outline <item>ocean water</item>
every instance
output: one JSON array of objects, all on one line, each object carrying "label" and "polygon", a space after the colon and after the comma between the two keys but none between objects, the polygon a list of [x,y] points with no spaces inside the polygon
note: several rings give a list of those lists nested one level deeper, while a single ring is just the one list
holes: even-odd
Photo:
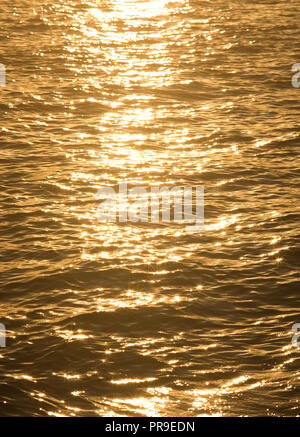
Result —
[{"label": "ocean water", "polygon": [[[299,150],[300,140],[299,117],[300,90],[291,86],[291,66],[299,61],[299,2],[295,1],[153,0],[14,0],[0,5],[0,62],[6,66],[6,86],[0,89],[1,135],[1,227],[1,321],[6,327],[6,347],[0,348],[0,415],[5,416],[208,416],[299,415],[300,349],[292,346],[292,324],[300,322],[299,275]],[[205,190],[205,224],[201,232],[190,234],[179,223],[100,223],[95,215],[100,202],[96,191],[101,187],[116,187],[121,180],[132,186],[203,186]]]}]

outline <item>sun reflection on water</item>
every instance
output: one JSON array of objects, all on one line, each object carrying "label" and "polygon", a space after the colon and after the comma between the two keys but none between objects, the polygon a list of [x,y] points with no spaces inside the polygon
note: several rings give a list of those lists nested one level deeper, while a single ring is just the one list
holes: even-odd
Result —
[{"label": "sun reflection on water", "polygon": [[[293,390],[292,370],[296,360],[292,349],[287,324],[298,315],[293,304],[297,297],[297,253],[293,239],[298,229],[293,229],[298,191],[294,141],[299,133],[291,131],[294,104],[286,88],[280,97],[282,59],[266,63],[271,45],[265,42],[266,35],[272,32],[269,17],[263,15],[268,2],[241,10],[238,2],[197,2],[189,0],[107,0],[56,0],[45,5],[40,2],[21,2],[11,17],[19,44],[14,69],[19,72],[19,52],[29,60],[22,70],[22,85],[16,76],[7,87],[13,91],[9,102],[3,102],[5,117],[13,117],[1,130],[8,138],[2,149],[6,210],[3,217],[4,262],[1,271],[9,283],[4,292],[11,305],[4,309],[7,322],[15,327],[8,332],[9,341],[17,345],[14,354],[3,350],[0,359],[9,363],[8,383],[23,395],[27,391],[38,406],[34,412],[56,416],[73,416],[82,414],[163,416],[180,414],[205,415],[226,415],[240,412],[240,403],[256,405],[268,390]],[[116,187],[121,180],[135,186],[206,186],[205,225],[202,233],[188,236],[183,226],[173,223],[101,223],[97,220],[98,188]],[[15,57],[16,39],[11,35],[6,42]],[[278,22],[284,18],[280,9],[271,7]],[[262,356],[271,372],[260,371]],[[276,114],[276,127],[270,127],[270,114]],[[271,81],[269,69],[273,64],[277,67]],[[7,223],[12,223],[13,233],[7,234]],[[278,109],[281,96],[285,113]],[[28,16],[23,18],[23,11],[28,5]],[[280,28],[289,32],[289,22]],[[25,34],[17,34],[23,25]],[[31,59],[27,47],[33,47]]]}]

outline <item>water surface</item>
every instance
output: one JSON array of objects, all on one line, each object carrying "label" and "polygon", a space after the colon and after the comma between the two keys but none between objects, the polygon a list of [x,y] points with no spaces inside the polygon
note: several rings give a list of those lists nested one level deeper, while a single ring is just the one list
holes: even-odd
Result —
[{"label": "water surface", "polygon": [[[299,107],[300,91],[291,86],[291,66],[299,60],[299,1],[216,1],[38,0],[17,0],[0,5],[0,61],[7,66],[7,87],[0,90],[1,132],[1,321],[7,328],[7,347],[1,349],[0,411],[2,415],[108,416],[299,415],[299,350],[291,345],[293,323],[300,322],[299,277]],[[205,186],[205,227],[201,233],[188,234],[181,224],[99,223],[96,218],[98,189],[103,186],[115,187],[122,180],[132,185]]]}]

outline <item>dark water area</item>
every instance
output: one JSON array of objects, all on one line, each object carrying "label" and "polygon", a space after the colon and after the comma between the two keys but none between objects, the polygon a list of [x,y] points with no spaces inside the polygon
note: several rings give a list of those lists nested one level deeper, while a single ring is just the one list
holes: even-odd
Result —
[{"label": "dark water area", "polygon": [[[299,61],[299,1],[216,1],[38,0],[17,0],[0,5],[0,62],[6,66],[6,86],[0,89],[1,261],[0,321],[6,327],[6,347],[0,348],[0,416],[236,416],[299,416],[300,349],[292,346],[292,324],[300,322],[299,273],[299,201],[300,89],[293,88],[291,66]],[[203,186],[205,191],[205,220],[202,232],[190,234],[179,223],[99,223],[97,190],[104,186],[115,187],[121,180],[135,186]]]}]

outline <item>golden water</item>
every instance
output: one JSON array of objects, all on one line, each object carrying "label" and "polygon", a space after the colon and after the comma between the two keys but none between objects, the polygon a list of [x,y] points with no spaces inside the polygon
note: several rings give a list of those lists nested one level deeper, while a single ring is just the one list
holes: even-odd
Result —
[{"label": "golden water", "polygon": [[[300,321],[299,280],[299,107],[300,91],[291,86],[291,66],[299,60],[299,3],[295,1],[216,1],[39,0],[14,0],[0,5],[0,60],[7,68],[7,86],[0,90],[1,132],[1,321],[7,328],[7,348],[1,348],[0,414],[5,415],[195,416],[204,415],[299,415],[299,349],[291,346],[291,325]],[[120,180],[132,185],[205,186],[205,227],[200,234],[188,234],[180,223],[99,223],[95,216],[99,202],[95,193],[102,186],[116,187]]]}]

